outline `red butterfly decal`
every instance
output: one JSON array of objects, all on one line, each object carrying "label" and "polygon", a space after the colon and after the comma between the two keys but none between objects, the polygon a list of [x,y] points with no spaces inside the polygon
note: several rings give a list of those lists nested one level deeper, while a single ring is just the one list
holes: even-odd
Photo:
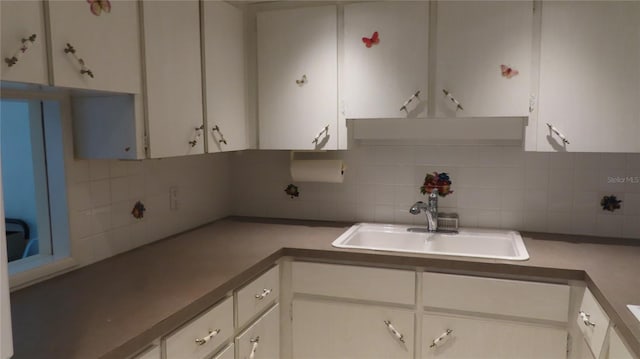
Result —
[{"label": "red butterfly decal", "polygon": [[362,40],[365,44],[367,48],[369,48],[374,44],[378,44],[380,40],[379,41],[379,36],[377,31],[375,32],[374,32],[371,38],[363,37]]},{"label": "red butterfly decal", "polygon": [[90,9],[93,14],[97,16],[99,16],[103,10],[106,13],[110,13],[111,9],[111,5],[109,0],[87,0],[87,1],[90,5]]},{"label": "red butterfly decal", "polygon": [[518,75],[519,73],[520,72],[514,69],[513,69],[509,66],[502,64],[500,67],[502,76],[507,78],[508,79]]}]

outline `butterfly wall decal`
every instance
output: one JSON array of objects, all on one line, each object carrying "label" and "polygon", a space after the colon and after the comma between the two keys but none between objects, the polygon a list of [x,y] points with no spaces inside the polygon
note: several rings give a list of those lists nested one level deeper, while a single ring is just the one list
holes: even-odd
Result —
[{"label": "butterfly wall decal", "polygon": [[376,30],[371,37],[372,38],[363,37],[362,40],[366,47],[370,49],[373,44],[378,44],[379,42],[380,41],[378,32]]},{"label": "butterfly wall decal", "polygon": [[508,79],[518,75],[519,73],[519,71],[514,69],[509,66],[502,64],[500,67],[502,76],[507,78]]},{"label": "butterfly wall decal", "polygon": [[103,11],[106,13],[110,13],[111,9],[111,5],[109,0],[87,0],[87,1],[90,5],[90,9],[93,14],[97,16],[99,16]]}]

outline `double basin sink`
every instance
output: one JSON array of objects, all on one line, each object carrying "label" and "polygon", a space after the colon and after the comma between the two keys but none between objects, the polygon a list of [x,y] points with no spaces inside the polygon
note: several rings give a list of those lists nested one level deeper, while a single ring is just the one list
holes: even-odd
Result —
[{"label": "double basin sink", "polygon": [[427,232],[414,226],[360,223],[353,226],[331,244],[335,247],[342,248],[389,251],[435,255],[471,257],[506,260],[528,260],[529,256],[521,236],[515,231],[484,229],[472,229],[462,228],[456,233]]}]

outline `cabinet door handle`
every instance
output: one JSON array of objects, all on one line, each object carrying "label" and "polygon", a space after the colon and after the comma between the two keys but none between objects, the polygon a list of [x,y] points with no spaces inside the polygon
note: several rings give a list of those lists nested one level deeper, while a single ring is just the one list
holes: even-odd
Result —
[{"label": "cabinet door handle", "polygon": [[390,321],[386,320],[385,319],[384,323],[392,334],[397,338],[400,342],[405,343],[404,335],[399,332],[392,324]]},{"label": "cabinet door handle", "polygon": [[408,112],[407,109],[407,107],[414,99],[419,98],[420,90],[418,90],[406,101],[405,101],[400,109],[400,111],[404,111]]},{"label": "cabinet door handle", "polygon": [[587,327],[595,327],[596,325],[595,323],[590,320],[590,314],[587,313],[583,311],[581,311],[580,310],[579,315],[580,318]]},{"label": "cabinet door handle", "polygon": [[249,359],[254,359],[256,354],[259,343],[260,337],[258,336],[254,338],[251,338],[250,341],[251,345],[252,343],[252,348],[249,357]]},{"label": "cabinet door handle", "polygon": [[295,81],[298,86],[301,86],[307,83],[307,78],[306,74],[303,74],[301,78],[298,80],[297,78]]},{"label": "cabinet door handle", "polygon": [[30,45],[34,43],[36,39],[36,34],[33,34],[27,38],[22,38],[21,41],[21,45],[20,47],[12,57],[8,57],[4,59],[5,63],[7,63],[8,67],[11,67],[15,65],[26,51],[28,50]]},{"label": "cabinet door handle", "polygon": [[329,125],[327,124],[315,137],[312,142],[312,143],[317,144],[322,136],[323,136],[324,133],[326,137],[327,136],[329,135]]},{"label": "cabinet door handle", "polygon": [[218,132],[219,136],[220,134],[220,138],[218,141],[219,143],[227,145],[227,141],[226,140],[218,125],[215,125],[211,130],[214,137],[215,139],[215,132]]},{"label": "cabinet door handle", "polygon": [[212,331],[210,330],[209,329],[209,334],[206,336],[202,338],[199,338],[195,339],[195,343],[199,345],[203,345],[210,341],[212,339],[217,335],[220,333],[221,329],[216,329]]},{"label": "cabinet door handle", "polygon": [[71,54],[76,61],[77,61],[80,66],[80,73],[81,75],[85,75],[85,74],[92,78],[94,78],[94,74],[93,73],[86,65],[83,59],[77,56],[76,51],[76,50],[71,44],[67,43],[65,48],[64,51],[66,54]]},{"label": "cabinet door handle", "polygon": [[548,123],[546,123],[546,124],[551,132],[555,133],[562,141],[562,142],[566,144],[570,144],[570,143],[566,137],[555,127],[552,125]]},{"label": "cabinet door handle", "polygon": [[272,291],[272,289],[265,289],[267,288],[263,289],[262,293],[254,295],[257,300],[262,300],[269,295]]},{"label": "cabinet door handle", "polygon": [[446,331],[438,337],[433,340],[429,347],[432,348],[437,347],[440,345],[444,344],[444,343],[449,337],[452,333],[454,331],[450,329],[446,329]]},{"label": "cabinet door handle", "polygon": [[199,140],[202,135],[202,130],[204,129],[204,125],[199,126],[201,127],[196,127],[195,130],[195,136],[193,140],[188,142],[191,146],[192,148],[196,146]]},{"label": "cabinet door handle", "polygon": [[463,111],[464,110],[461,104],[448,90],[444,89],[442,90],[445,96],[453,102],[456,106],[456,111],[459,110]]}]

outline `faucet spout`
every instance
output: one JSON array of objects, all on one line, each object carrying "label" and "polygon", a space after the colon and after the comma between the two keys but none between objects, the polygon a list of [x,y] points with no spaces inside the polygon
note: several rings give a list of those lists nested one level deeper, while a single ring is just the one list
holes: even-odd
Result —
[{"label": "faucet spout", "polygon": [[415,203],[409,210],[410,214],[416,215],[423,211],[424,211],[426,215],[427,225],[427,232],[435,232],[438,228],[438,224],[437,220],[438,216],[438,189],[434,189],[429,195],[428,202],[426,203],[419,201]]}]

